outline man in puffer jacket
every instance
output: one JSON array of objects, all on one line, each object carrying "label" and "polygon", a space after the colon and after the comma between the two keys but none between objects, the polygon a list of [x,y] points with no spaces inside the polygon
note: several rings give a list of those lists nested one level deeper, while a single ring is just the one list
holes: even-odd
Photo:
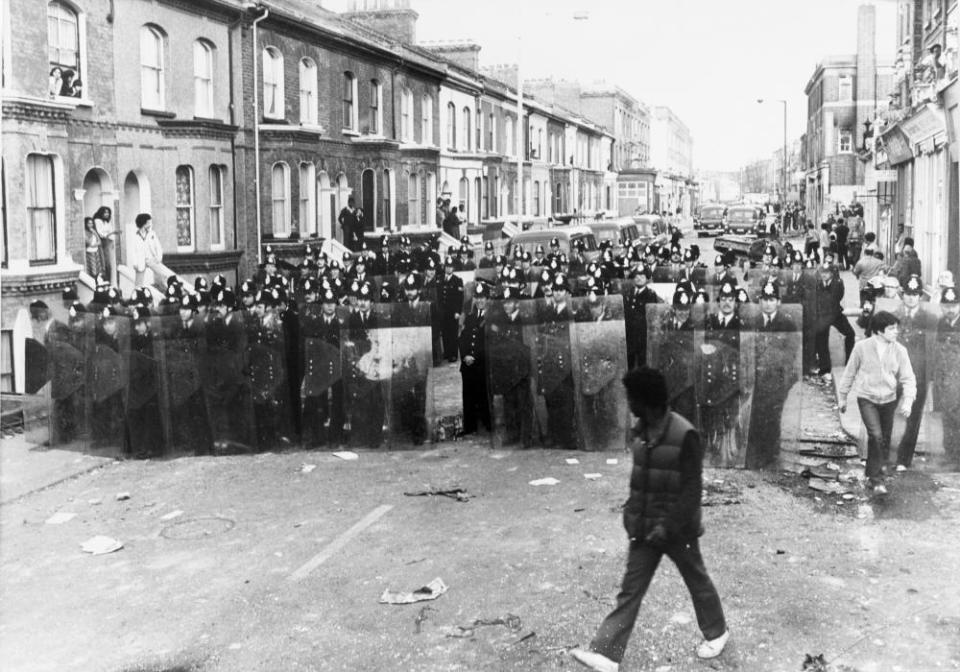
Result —
[{"label": "man in puffer jacket", "polygon": [[623,378],[631,411],[638,419],[632,439],[633,467],[630,482],[630,496],[624,508],[624,525],[630,540],[626,569],[615,609],[604,620],[587,650],[575,649],[570,652],[579,663],[599,672],[617,672],[644,597],[662,556],[667,555],[674,563],[691,593],[699,626],[705,639],[696,652],[700,658],[714,658],[722,652],[729,637],[719,596],[704,566],[698,539],[702,532],[700,499],[701,495],[703,450],[699,434],[687,419],[669,409],[666,380],[659,371],[645,367],[629,371]]}]

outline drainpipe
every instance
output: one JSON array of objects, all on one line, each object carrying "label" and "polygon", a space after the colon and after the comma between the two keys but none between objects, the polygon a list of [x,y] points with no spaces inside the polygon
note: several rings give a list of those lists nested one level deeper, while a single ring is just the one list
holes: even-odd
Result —
[{"label": "drainpipe", "polygon": [[262,263],[262,233],[260,159],[260,124],[259,101],[258,66],[258,23],[267,18],[269,14],[269,8],[262,7],[263,14],[252,21],[253,90],[254,140],[255,168],[255,207],[256,211],[257,255],[258,264]]}]

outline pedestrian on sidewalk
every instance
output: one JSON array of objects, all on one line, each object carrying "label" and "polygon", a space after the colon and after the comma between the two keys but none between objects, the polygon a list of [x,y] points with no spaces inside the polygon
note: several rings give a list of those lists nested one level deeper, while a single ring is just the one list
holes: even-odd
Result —
[{"label": "pedestrian on sidewalk", "polygon": [[834,265],[825,263],[819,267],[819,277],[816,287],[813,301],[814,315],[813,333],[815,349],[819,367],[818,374],[826,381],[833,381],[829,341],[830,329],[835,328],[843,335],[846,360],[850,359],[850,354],[854,346],[855,333],[847,318],[843,313],[842,302],[844,295],[844,284],[838,277]]},{"label": "pedestrian on sidewalk", "polygon": [[868,487],[878,494],[886,494],[883,478],[884,467],[889,454],[894,416],[898,406],[898,388],[903,389],[899,400],[901,414],[908,418],[916,395],[916,380],[906,347],[897,342],[900,331],[900,320],[889,311],[879,311],[872,317],[871,330],[874,335],[857,343],[853,350],[841,380],[838,392],[838,403],[841,415],[846,412],[848,394],[852,391],[856,393],[860,414],[868,434],[867,459],[865,470]]},{"label": "pedestrian on sidewalk", "polygon": [[666,378],[658,370],[642,367],[628,372],[623,379],[631,412],[638,418],[631,445],[633,460],[629,498],[624,508],[623,523],[630,539],[626,568],[616,606],[601,624],[588,649],[571,650],[573,658],[590,669],[600,672],[618,672],[643,599],[661,559],[665,554],[673,561],[691,593],[699,626],[706,640],[696,651],[701,659],[715,658],[721,654],[729,637],[720,598],[704,566],[698,539],[702,532],[700,500],[702,483],[703,448],[699,434],[689,421],[669,408]]}]

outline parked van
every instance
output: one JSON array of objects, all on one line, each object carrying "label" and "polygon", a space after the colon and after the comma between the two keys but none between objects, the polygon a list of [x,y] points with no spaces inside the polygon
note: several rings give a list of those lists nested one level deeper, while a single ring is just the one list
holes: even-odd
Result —
[{"label": "parked van", "polygon": [[718,204],[706,204],[700,207],[699,213],[694,217],[694,229],[699,237],[704,234],[708,234],[711,232],[723,233],[725,226],[728,212],[726,206]]},{"label": "parked van", "polygon": [[726,222],[725,233],[741,235],[763,235],[767,232],[764,224],[765,212],[762,207],[750,205],[737,205],[728,207]]},{"label": "parked van", "polygon": [[524,250],[533,253],[540,244],[549,253],[551,240],[556,237],[560,246],[560,251],[570,257],[572,248],[572,243],[577,240],[582,240],[584,244],[585,257],[590,261],[595,260],[599,255],[597,240],[592,230],[586,226],[566,226],[549,229],[525,231],[518,233],[509,240],[506,253],[508,258],[513,255],[518,246]]},{"label": "parked van", "polygon": [[671,233],[668,223],[659,215],[647,214],[636,216],[633,218],[638,230],[638,237],[640,246],[645,246],[651,244],[662,245],[670,243]]},{"label": "parked van", "polygon": [[602,220],[591,222],[587,225],[593,232],[598,244],[608,241],[612,243],[614,247],[619,246],[629,246],[640,234],[637,225],[631,218],[627,220]]}]

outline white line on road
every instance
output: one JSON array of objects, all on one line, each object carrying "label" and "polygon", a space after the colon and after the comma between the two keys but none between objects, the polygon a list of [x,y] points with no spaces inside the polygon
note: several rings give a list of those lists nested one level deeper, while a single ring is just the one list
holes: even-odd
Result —
[{"label": "white line on road", "polygon": [[369,513],[362,519],[345,532],[335,539],[319,553],[291,574],[288,580],[295,581],[301,580],[340,550],[355,537],[392,509],[393,505],[381,505]]}]

